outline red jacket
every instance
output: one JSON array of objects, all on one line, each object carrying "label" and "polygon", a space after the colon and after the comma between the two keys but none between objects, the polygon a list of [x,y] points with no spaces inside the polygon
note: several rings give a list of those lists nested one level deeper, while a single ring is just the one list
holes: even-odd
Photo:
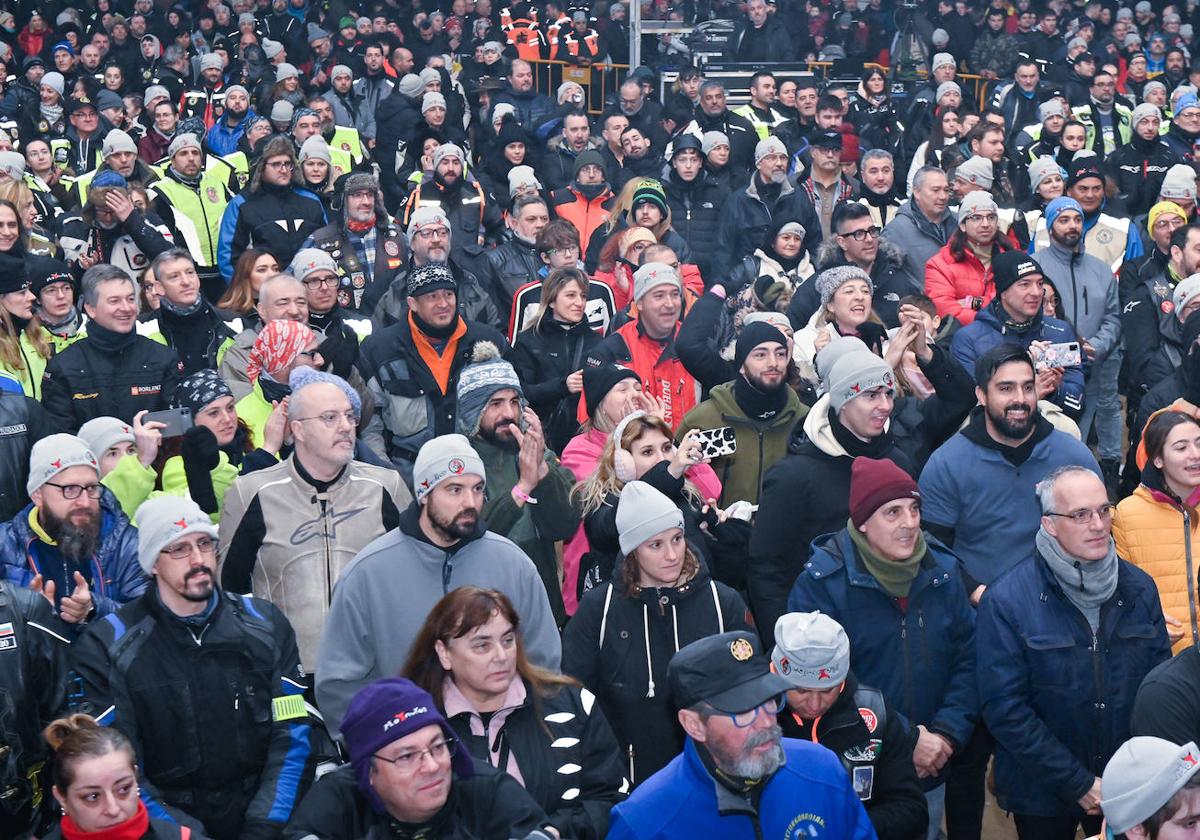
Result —
[{"label": "red jacket", "polygon": [[972,323],[977,311],[961,304],[962,299],[969,297],[981,297],[985,307],[996,294],[991,267],[985,268],[979,259],[969,247],[965,248],[965,258],[961,261],[956,261],[950,251],[950,246],[946,245],[927,261],[925,276],[925,291],[934,303],[938,314],[943,317],[953,316],[964,325]]}]

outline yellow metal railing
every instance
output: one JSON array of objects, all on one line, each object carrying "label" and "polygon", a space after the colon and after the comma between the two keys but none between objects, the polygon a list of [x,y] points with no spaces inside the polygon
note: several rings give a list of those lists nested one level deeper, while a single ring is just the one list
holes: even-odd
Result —
[{"label": "yellow metal railing", "polygon": [[533,66],[535,90],[557,100],[557,88],[564,82],[570,81],[578,83],[584,89],[587,100],[587,113],[597,115],[603,112],[608,94],[622,84],[630,68],[628,64],[598,63],[586,66],[577,65],[558,60],[538,59],[528,62]]}]

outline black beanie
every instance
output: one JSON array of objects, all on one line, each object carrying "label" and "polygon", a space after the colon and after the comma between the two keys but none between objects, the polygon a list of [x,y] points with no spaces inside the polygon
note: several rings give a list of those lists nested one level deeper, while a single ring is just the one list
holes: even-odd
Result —
[{"label": "black beanie", "polygon": [[787,349],[787,340],[783,333],[776,327],[764,321],[756,321],[743,328],[736,341],[734,360],[734,368],[740,370],[746,359],[756,346],[765,342],[775,342]]},{"label": "black beanie", "polygon": [[602,363],[597,366],[586,364],[583,369],[583,391],[586,409],[589,418],[594,418],[599,405],[611,390],[623,379],[632,379],[640,381],[638,374],[631,369],[611,363]]},{"label": "black beanie", "polygon": [[0,252],[0,294],[7,294],[17,292],[29,285],[29,281],[24,260],[20,253],[16,255],[10,252]]},{"label": "black beanie", "polygon": [[1036,275],[1044,277],[1044,273],[1037,262],[1032,256],[1021,250],[1009,250],[995,257],[992,263],[994,281],[997,297],[1021,279],[1027,276]]},{"label": "black beanie", "polygon": [[31,284],[31,290],[38,298],[48,285],[59,282],[66,282],[76,287],[75,279],[66,264],[50,257],[30,255],[27,259],[28,277]]}]

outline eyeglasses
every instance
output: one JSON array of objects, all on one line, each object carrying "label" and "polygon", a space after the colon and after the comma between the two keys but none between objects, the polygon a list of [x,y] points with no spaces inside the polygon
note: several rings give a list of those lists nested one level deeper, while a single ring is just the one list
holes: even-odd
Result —
[{"label": "eyeglasses", "polygon": [[321,356],[320,350],[314,350],[312,351],[302,351],[297,353],[297,357],[307,357],[311,361],[315,360],[317,357]]},{"label": "eyeglasses", "polygon": [[444,227],[421,228],[415,232],[415,236],[424,239],[430,239],[436,237],[449,237],[449,230]]},{"label": "eyeglasses", "polygon": [[377,754],[372,756],[377,759],[388,763],[400,770],[406,772],[414,772],[421,766],[427,754],[436,762],[440,762],[456,754],[458,747],[458,741],[451,738],[445,738],[444,740],[436,742],[425,749],[405,751],[393,758],[386,758]]},{"label": "eyeglasses", "polygon": [[269,167],[281,170],[293,170],[295,165],[292,161],[288,160],[282,161],[267,161],[265,165]]},{"label": "eyeglasses", "polygon": [[557,256],[561,258],[578,257],[579,251],[577,247],[571,247],[567,248],[557,248],[551,249],[546,252],[548,255]]},{"label": "eyeglasses", "polygon": [[339,420],[344,420],[352,427],[357,425],[358,421],[358,416],[353,410],[344,412],[331,411],[322,412],[318,415],[301,418],[294,418],[299,421],[319,420],[326,428],[333,429],[338,427]]},{"label": "eyeglasses", "polygon": [[322,277],[313,277],[307,278],[302,282],[307,288],[312,289],[323,287],[336,287],[339,283],[339,277],[332,275]]},{"label": "eyeglasses", "polygon": [[976,213],[966,217],[965,221],[975,223],[979,223],[996,224],[998,220],[997,214],[993,213]]},{"label": "eyeglasses", "polygon": [[208,537],[201,537],[194,543],[182,543],[170,546],[164,549],[159,553],[166,554],[174,560],[183,560],[189,557],[194,551],[203,556],[214,554],[216,550],[216,541]]},{"label": "eyeglasses", "polygon": [[866,228],[838,234],[838,235],[851,238],[858,242],[862,242],[868,238],[879,238],[882,228],[878,226],[871,226]]},{"label": "eyeglasses", "polygon": [[65,499],[72,500],[79,498],[82,493],[86,492],[89,499],[95,500],[101,497],[103,490],[103,485],[96,483],[87,485],[71,484],[59,484],[47,481],[45,484],[58,488]]},{"label": "eyeglasses", "polygon": [[1049,512],[1044,515],[1069,519],[1075,524],[1080,526],[1089,524],[1094,516],[1098,516],[1102,522],[1108,522],[1112,517],[1115,506],[1110,503],[1106,503],[1094,509],[1090,508],[1085,508],[1066,513],[1059,513]]},{"label": "eyeglasses", "polygon": [[763,712],[769,716],[776,716],[786,703],[785,696],[781,694],[768,699],[752,709],[735,714],[714,710],[716,714],[722,715],[729,718],[737,728],[746,728],[752,725],[757,718],[759,713]]}]

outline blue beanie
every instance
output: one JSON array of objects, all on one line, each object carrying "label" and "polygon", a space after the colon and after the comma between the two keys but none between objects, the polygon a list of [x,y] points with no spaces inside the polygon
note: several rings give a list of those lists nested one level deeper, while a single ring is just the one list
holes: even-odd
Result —
[{"label": "blue beanie", "polygon": [[122,175],[114,170],[109,169],[102,172],[93,179],[90,186],[93,188],[113,187],[128,188],[128,183]]},{"label": "blue beanie", "polygon": [[1082,217],[1084,213],[1083,209],[1079,202],[1073,198],[1066,196],[1061,196],[1054,199],[1048,204],[1045,212],[1047,227],[1052,227],[1058,216],[1064,211],[1073,211],[1078,213]]}]

